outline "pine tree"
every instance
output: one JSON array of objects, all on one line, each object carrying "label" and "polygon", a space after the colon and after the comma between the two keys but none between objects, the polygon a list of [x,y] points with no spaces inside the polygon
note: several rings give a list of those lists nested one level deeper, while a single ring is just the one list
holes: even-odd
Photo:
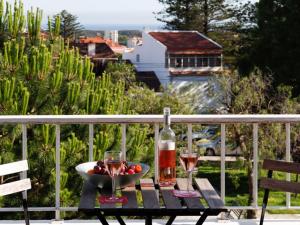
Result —
[{"label": "pine tree", "polygon": [[292,0],[288,1],[284,0],[276,0],[272,1],[262,0],[257,5],[257,18],[258,26],[255,35],[256,41],[253,46],[254,50],[252,58],[259,67],[265,71],[271,71],[274,75],[274,85],[277,86],[283,83],[294,87],[294,95],[296,96],[300,93],[299,76],[300,67],[299,60],[300,48],[299,44],[300,34],[300,2],[296,0]]},{"label": "pine tree", "polygon": [[[80,36],[84,28],[83,27],[77,20],[78,20],[78,17],[75,15],[73,15],[65,10],[62,10],[61,12],[54,16],[54,22],[59,16],[60,20],[60,35],[64,38],[65,42],[67,39],[73,40],[77,37]],[[55,23],[53,23],[52,26],[55,31],[56,28],[54,27],[56,27]]]},{"label": "pine tree", "polygon": [[224,0],[158,0],[161,4],[165,5],[165,9],[157,13],[157,19],[165,24],[165,28],[173,30],[197,30],[207,35],[210,30],[218,23],[228,18],[227,7]]},{"label": "pine tree", "polygon": [[[89,58],[81,56],[78,49],[70,47],[59,34],[60,28],[60,17],[56,16],[53,21],[49,20],[49,24],[53,23],[56,25],[49,29],[48,38],[41,37],[42,10],[32,10],[27,13],[27,21],[23,21],[28,26],[28,33],[17,32],[13,29],[8,29],[9,20],[1,20],[1,27],[5,27],[7,38],[3,43],[4,47],[0,49],[0,115],[43,115],[47,114],[54,115],[101,114],[130,114],[134,113],[135,104],[129,91],[132,87],[128,81],[133,82],[132,69],[129,65],[123,64],[112,66],[101,76],[96,77],[93,71],[93,65]],[[43,125],[27,125],[28,141],[28,157],[30,161],[29,177],[32,181],[32,190],[28,193],[31,204],[39,206],[46,205],[52,205],[54,201],[55,169],[55,125],[43,124]],[[60,151],[61,167],[61,186],[60,197],[62,206],[69,206],[77,204],[80,192],[78,190],[82,183],[81,178],[74,172],[74,166],[88,160],[88,125],[63,125],[61,129],[61,147]],[[153,131],[149,125],[136,125],[128,128],[128,154],[131,160],[138,161],[143,159],[152,164],[154,150]],[[94,142],[93,147],[95,160],[102,159],[104,151],[121,148],[121,126],[108,124],[94,127]],[[10,125],[0,127],[0,164],[18,159],[20,154],[22,134],[20,125],[14,126]],[[0,10],[7,12],[5,18],[15,18],[11,21],[21,21],[24,16],[23,7],[20,2],[12,11],[9,3],[5,8],[2,0]],[[0,198],[1,206],[19,206],[18,199]],[[141,86],[140,94],[144,90],[151,93],[152,101],[157,101],[155,107],[160,104],[161,97],[156,97],[155,93]],[[31,218],[40,218],[51,217],[51,213],[31,214]],[[176,105],[179,112],[183,107]],[[162,105],[156,113],[161,113]],[[123,79],[118,79],[119,75]]]}]

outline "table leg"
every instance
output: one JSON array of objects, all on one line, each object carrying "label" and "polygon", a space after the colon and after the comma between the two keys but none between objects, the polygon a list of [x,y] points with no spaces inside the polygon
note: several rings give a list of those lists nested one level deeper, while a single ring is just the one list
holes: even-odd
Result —
[{"label": "table leg", "polygon": [[100,213],[101,214],[97,214],[97,217],[102,224],[103,225],[109,225],[107,221],[104,216]]},{"label": "table leg", "polygon": [[126,224],[122,218],[121,216],[116,216],[116,218],[120,224],[121,225],[126,225]]},{"label": "table leg", "polygon": [[152,225],[152,217],[150,216],[146,216],[145,221],[145,225]]},{"label": "table leg", "polygon": [[171,216],[167,222],[166,225],[172,225],[173,221],[175,220],[176,216]]},{"label": "table leg", "polygon": [[206,219],[208,215],[207,212],[204,211],[200,218],[197,222],[196,225],[202,225]]}]

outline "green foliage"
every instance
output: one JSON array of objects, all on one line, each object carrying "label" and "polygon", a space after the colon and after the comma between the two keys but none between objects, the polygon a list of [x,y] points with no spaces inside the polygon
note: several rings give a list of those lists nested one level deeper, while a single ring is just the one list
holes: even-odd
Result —
[{"label": "green foliage", "polygon": [[54,40],[58,38],[59,38],[60,34],[60,29],[61,21],[60,16],[57,16],[55,17],[53,23],[50,17],[48,17],[48,28],[49,36],[50,40]]},{"label": "green foliage", "polygon": [[17,82],[15,78],[1,78],[0,81],[0,114],[3,115],[11,114],[15,115],[20,114],[26,114],[28,105],[29,97],[29,92],[27,88],[23,86],[21,82]]},{"label": "green foliage", "polygon": [[[36,115],[51,114],[55,115],[66,114],[74,115],[79,114],[104,114],[161,113],[164,105],[172,104],[174,113],[185,112],[186,109],[175,95],[163,95],[158,97],[153,91],[141,86],[136,81],[133,67],[127,64],[121,63],[110,64],[102,75],[97,78],[93,72],[93,65],[89,58],[80,56],[78,49],[72,48],[59,36],[59,32],[64,32],[66,28],[62,26],[60,31],[60,23],[68,23],[63,16],[56,16],[54,21],[48,20],[49,34],[41,37],[41,26],[42,10],[30,10],[27,15],[28,34],[16,33],[15,27],[24,26],[22,20],[23,10],[23,3],[16,4],[13,12],[9,3],[6,7],[8,13],[4,13],[3,0],[0,0],[0,29],[5,29],[6,38],[0,51],[0,115]],[[56,129],[55,125],[27,125],[28,147],[28,157],[30,161],[29,177],[32,181],[32,190],[27,194],[31,204],[35,206],[53,206],[55,199],[54,189],[56,173],[55,169],[56,151]],[[61,141],[60,151],[61,171],[61,183],[60,198],[62,206],[74,206],[78,201],[82,181],[73,168],[78,164],[88,160],[88,125],[64,125],[60,127]],[[127,147],[129,159],[133,161],[140,161],[152,164],[154,155],[153,127],[146,125],[133,125],[127,127]],[[105,151],[121,148],[121,125],[103,124],[94,126],[94,139],[93,148],[95,160],[102,159]],[[21,158],[21,147],[22,139],[21,126],[2,125],[0,129],[0,163],[10,162]],[[18,200],[11,202],[8,197],[0,198],[0,205],[5,206],[19,206]],[[41,214],[31,214],[31,218],[40,218]],[[148,100],[151,107],[146,106]],[[11,21],[16,24],[11,27]]]},{"label": "green foliage", "polygon": [[113,82],[121,81],[125,82],[127,89],[135,84],[136,79],[135,78],[135,73],[134,68],[132,65],[124,63],[114,63],[110,62],[107,66],[105,70],[105,73],[109,75],[111,78]]},{"label": "green foliage", "polygon": [[191,0],[159,0],[160,3],[166,6],[165,10],[161,11],[157,13],[158,19],[160,21],[166,23],[166,28],[168,29],[181,30],[192,30],[197,29],[195,30],[202,29],[198,26],[200,26],[198,19],[198,15],[200,14],[200,9],[197,5],[199,1],[197,0],[189,1]]},{"label": "green foliage", "polygon": [[257,22],[258,26],[255,31],[257,42],[254,46],[255,50],[251,59],[263,70],[272,72],[275,86],[278,86],[282,84],[294,86],[294,95],[298,95],[300,93],[299,78],[299,74],[300,68],[299,61],[300,47],[298,43],[300,36],[300,2],[296,0],[292,0],[288,1],[284,0],[273,0],[275,1],[261,0],[257,5]]},{"label": "green foliage", "polygon": [[[59,33],[64,39],[65,41],[68,39],[75,40],[75,38],[80,36],[82,32],[83,28],[83,26],[77,21],[78,19],[78,17],[74,15],[73,15],[65,10],[62,10],[61,12],[57,14],[53,17],[55,22],[52,23],[52,28],[53,28],[55,32],[54,31],[55,34]],[[58,24],[60,21],[60,29],[58,29]],[[57,19],[60,18],[59,20]]]},{"label": "green foliage", "polygon": [[[291,98],[291,87],[282,86],[277,89],[273,89],[271,76],[267,74],[263,74],[260,70],[256,69],[247,77],[242,77],[235,73],[221,77],[219,79],[222,94],[220,98],[227,111],[227,112],[235,114],[269,114],[296,113],[298,104],[296,100]],[[282,157],[285,146],[285,135],[283,124],[272,124],[268,125],[261,125],[259,128],[259,159],[270,158],[275,158]],[[253,165],[251,161],[253,157],[253,142],[252,137],[253,127],[247,124],[233,124],[235,125],[228,126],[229,142],[234,142],[241,148],[245,161],[245,168],[247,168],[249,189],[250,191],[248,200],[248,204],[251,204],[253,199],[252,186]]]},{"label": "green foliage", "polygon": [[187,114],[192,113],[190,106],[187,105],[184,98],[180,98],[176,93],[169,90],[165,92],[161,95],[157,95],[156,93],[149,89],[142,86],[135,86],[128,89],[128,94],[132,102],[132,107],[133,105],[132,112],[139,114],[160,114],[163,110],[164,107],[170,107],[173,114]]},{"label": "green foliage", "polygon": [[128,36],[124,35],[119,35],[119,37],[118,44],[119,42],[122,46],[123,45],[127,46]]},{"label": "green foliage", "polygon": [[23,7],[23,3],[19,1],[19,5],[16,0],[13,8],[12,10],[12,6],[7,2],[5,8],[4,4],[4,0],[1,0],[0,3],[0,48],[2,45],[1,40],[2,38],[2,41],[5,40],[18,37],[23,31],[25,27],[25,19]]},{"label": "green foliage", "polygon": [[31,10],[27,12],[27,26],[30,43],[33,45],[38,45],[40,41],[41,36],[41,32],[42,14],[43,16],[42,9],[41,11],[38,7],[35,12],[33,8]]},{"label": "green foliage", "polygon": [[12,72],[18,69],[19,69],[21,62],[22,64],[23,58],[24,57],[25,40],[26,39],[22,38],[21,39],[17,41],[16,39],[11,40],[10,42],[6,42],[4,43],[3,56],[2,62],[1,64],[3,69],[5,69]]},{"label": "green foliage", "polygon": [[157,0],[165,6],[164,9],[156,14],[158,20],[166,24],[166,29],[177,30],[197,30],[207,35],[209,31],[214,27],[217,22],[221,22],[229,17],[229,13],[227,11],[227,5],[224,0],[162,0]]},{"label": "green foliage", "polygon": [[[249,194],[248,187],[248,181],[246,168],[242,165],[238,166],[231,163],[226,163],[226,184],[226,196],[225,201],[227,206],[237,206],[235,205],[244,206],[248,206],[248,198]],[[198,176],[202,178],[208,178],[214,187],[217,188],[220,186],[220,168],[219,163],[214,164],[208,163],[203,162],[198,169]],[[282,192],[273,190],[270,193],[268,205],[273,206],[286,206],[285,197],[286,193]],[[267,210],[271,214],[277,213],[280,214],[299,214],[299,210],[293,210],[290,209],[286,210]],[[263,201],[264,189],[258,189],[258,205],[261,205]],[[299,205],[299,197],[292,194],[291,197],[291,204],[294,206]],[[281,174],[276,175],[276,179],[285,180],[285,176],[282,172]],[[261,177],[267,177],[267,171],[261,170]],[[296,180],[296,175],[291,175],[291,180],[294,181]],[[234,185],[238,176],[239,182],[238,187]]]}]

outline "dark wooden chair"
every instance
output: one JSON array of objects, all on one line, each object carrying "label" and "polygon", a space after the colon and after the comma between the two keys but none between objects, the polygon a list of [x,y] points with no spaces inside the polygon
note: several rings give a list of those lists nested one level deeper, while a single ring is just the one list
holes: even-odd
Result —
[{"label": "dark wooden chair", "polygon": [[[27,200],[25,196],[25,191],[29,189],[31,189],[31,184],[30,179],[26,178],[22,179],[8,183],[1,184],[0,187],[0,196],[3,196],[15,193],[22,192],[22,198],[25,220],[26,225],[29,225],[29,221],[28,208]],[[27,171],[28,167],[27,160],[22,160],[24,161],[21,161],[10,163],[0,165],[0,177],[7,175],[18,173],[20,173],[20,178],[22,177],[20,172]]]},{"label": "dark wooden chair", "polygon": [[260,187],[265,189],[264,197],[263,198],[262,211],[260,221],[260,225],[263,225],[264,217],[268,201],[269,193],[270,190],[275,190],[284,192],[299,193],[300,193],[300,183],[282,180],[277,180],[272,178],[273,172],[274,171],[298,174],[300,173],[300,163],[271,160],[264,160],[263,165],[263,169],[268,170],[267,178],[261,178],[260,183]]}]

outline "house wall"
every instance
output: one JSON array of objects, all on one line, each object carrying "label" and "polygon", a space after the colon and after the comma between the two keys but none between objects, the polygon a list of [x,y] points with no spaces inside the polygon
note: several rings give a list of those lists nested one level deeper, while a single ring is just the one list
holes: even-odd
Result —
[{"label": "house wall", "polygon": [[88,55],[90,56],[94,56],[96,53],[96,44],[94,43],[89,43],[88,46]]},{"label": "house wall", "polygon": [[[195,72],[218,72],[222,71],[222,66],[206,67],[182,67],[178,68],[174,67],[166,68],[166,55],[167,49],[165,45],[158,41],[146,32],[143,32],[142,41],[142,45],[138,45],[134,47],[133,51],[129,52],[125,52],[123,55],[123,60],[130,60],[134,65],[137,71],[153,71],[156,75],[163,87],[166,87],[171,84],[174,89],[180,88],[186,86],[190,86],[194,81],[194,86],[196,86],[203,90],[202,86],[206,86],[208,78],[198,77],[194,76],[188,77],[185,76],[181,77],[171,77],[169,72],[183,72],[187,71],[192,73]],[[139,55],[139,57],[136,56]]]},{"label": "house wall", "polygon": [[[162,44],[156,40],[146,32],[143,32],[143,36],[142,37],[143,41],[142,45],[137,45],[132,52],[125,52],[123,55],[123,59],[127,60],[131,60],[132,63],[137,64],[144,64],[139,66],[145,68],[148,64],[148,68],[152,63],[151,67],[153,67],[153,64],[159,65],[164,67],[166,47]],[[136,62],[136,57],[139,53],[140,57],[140,62]]]},{"label": "house wall", "polygon": [[[146,32],[143,32],[142,37],[143,42],[142,45],[137,45],[132,52],[126,52],[122,55],[124,60],[130,60],[134,65],[138,71],[154,71],[163,86],[166,86],[169,82],[170,78],[169,77],[169,72],[167,68],[165,68],[165,60],[167,47],[155,39],[150,35]],[[139,58],[139,63],[137,60]]]}]

